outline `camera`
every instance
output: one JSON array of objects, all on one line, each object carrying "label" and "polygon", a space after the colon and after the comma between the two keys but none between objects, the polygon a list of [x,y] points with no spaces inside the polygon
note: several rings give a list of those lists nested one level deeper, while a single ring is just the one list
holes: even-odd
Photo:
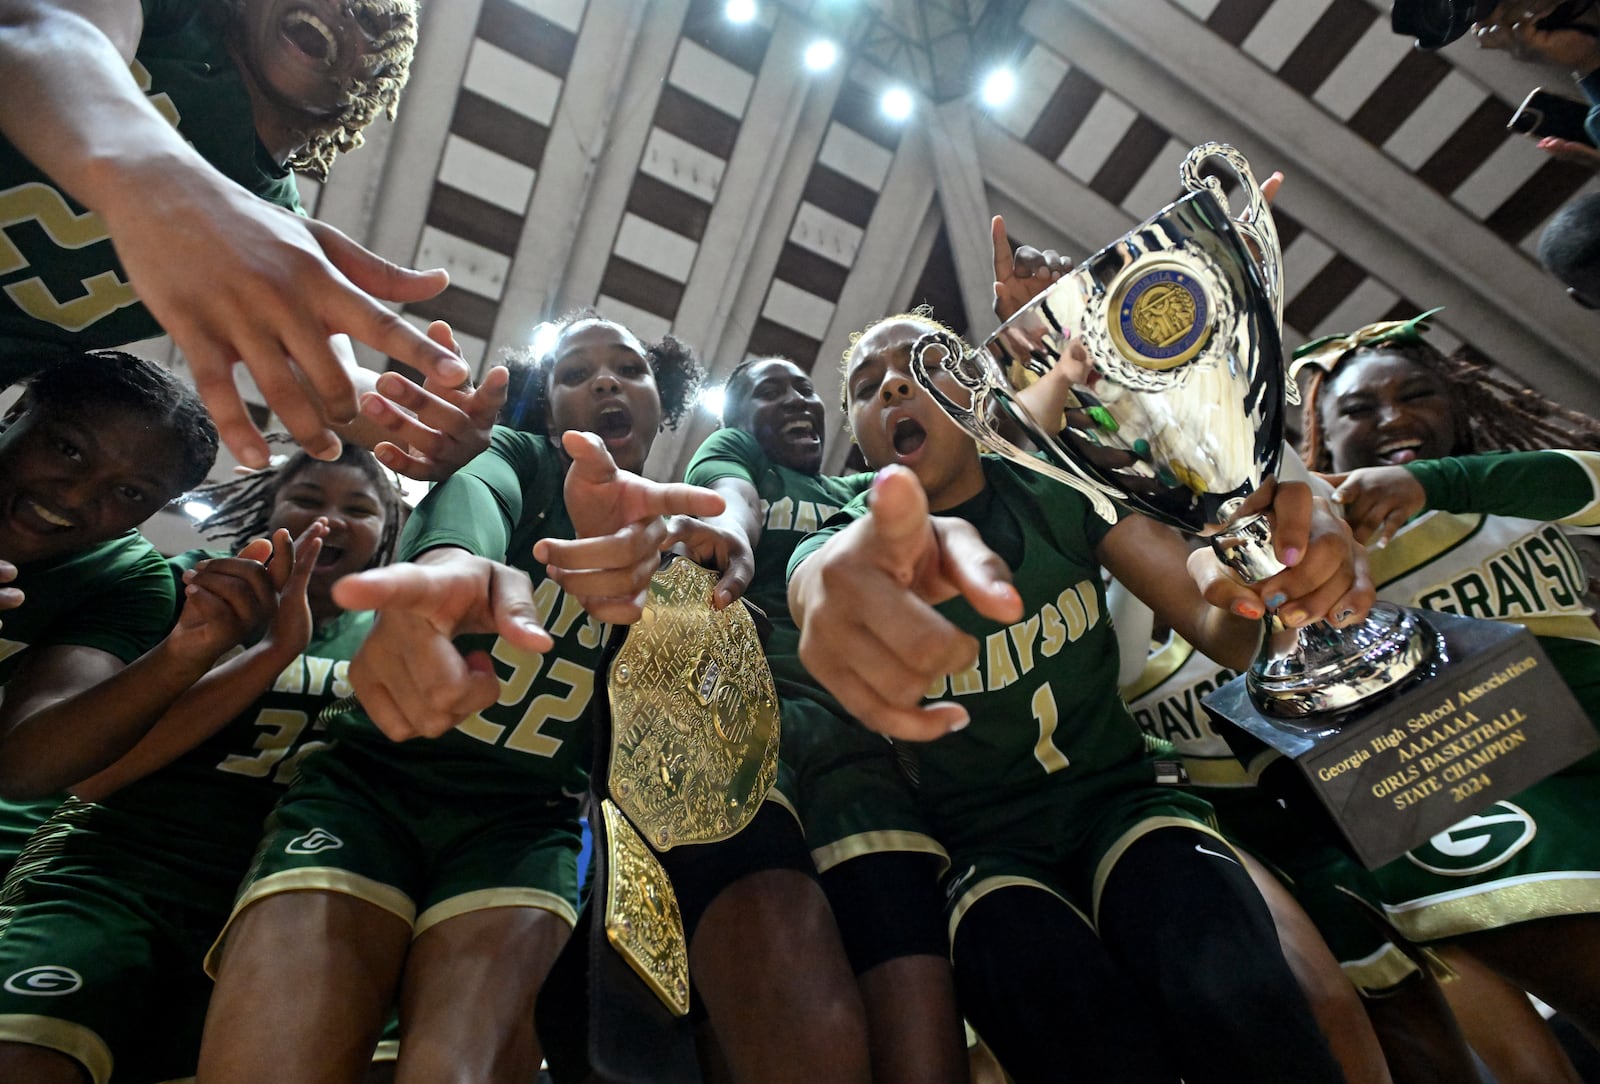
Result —
[{"label": "camera", "polygon": [[[1497,5],[1497,0],[1394,0],[1391,12],[1391,25],[1394,32],[1415,37],[1417,49],[1436,50],[1460,38],[1477,22],[1488,16]],[[1567,28],[1596,4],[1596,0],[1567,0],[1537,21],[1538,27],[1546,31]]]}]

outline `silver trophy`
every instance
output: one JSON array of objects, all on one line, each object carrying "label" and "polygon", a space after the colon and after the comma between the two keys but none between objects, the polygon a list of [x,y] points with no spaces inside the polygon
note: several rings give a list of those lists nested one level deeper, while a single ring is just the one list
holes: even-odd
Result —
[{"label": "silver trophy", "polygon": [[[1112,500],[1192,534],[1208,536],[1221,559],[1247,582],[1257,582],[1283,570],[1272,549],[1269,521],[1259,514],[1228,523],[1230,515],[1280,465],[1286,400],[1299,401],[1287,373],[1280,332],[1283,304],[1281,248],[1267,202],[1241,153],[1215,142],[1191,150],[1179,172],[1187,194],[1064,276],[1011,318],[975,353],[940,333],[924,336],[913,348],[912,372],[943,409],[983,445],[1082,492],[1105,519],[1115,520]],[[1439,652],[1439,638],[1415,612],[1380,603],[1362,626],[1340,630],[1321,622],[1293,630],[1268,614],[1266,636],[1247,678],[1251,699],[1261,714],[1312,729],[1332,727],[1327,713],[1340,713],[1395,689]],[[1046,422],[1032,416],[1014,393],[1063,366],[1071,390],[1063,416]],[[1248,204],[1238,219],[1231,218],[1221,182],[1200,170],[1212,161],[1224,163],[1240,180]],[[1043,457],[1008,440],[1005,418],[1022,428]]]}]

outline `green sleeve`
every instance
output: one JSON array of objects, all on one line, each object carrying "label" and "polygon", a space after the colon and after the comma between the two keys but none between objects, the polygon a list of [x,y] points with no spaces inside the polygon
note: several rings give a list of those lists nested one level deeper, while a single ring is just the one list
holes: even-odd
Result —
[{"label": "green sleeve", "polygon": [[1405,466],[1424,487],[1427,509],[1457,513],[1476,513],[1533,519],[1577,527],[1600,527],[1600,453],[1577,451],[1539,451],[1443,458],[1414,462]]},{"label": "green sleeve", "polygon": [[554,453],[545,437],[496,426],[488,449],[431,491],[411,515],[401,538],[400,559],[409,561],[426,550],[442,546],[457,546],[477,555],[500,561],[506,558],[513,531],[523,515],[525,506],[542,510],[559,490],[560,476]]},{"label": "green sleeve", "polygon": [[852,500],[824,523],[818,530],[807,535],[797,545],[788,562],[788,578],[792,577],[799,565],[829,539],[857,520],[864,517],[868,513],[870,491],[865,491]]},{"label": "green sleeve", "polygon": [[104,650],[128,664],[149,650],[165,637],[174,622],[176,593],[173,575],[165,558],[140,538],[114,578],[92,604],[85,604],[72,620],[59,622],[51,634],[37,646],[75,645]]},{"label": "green sleeve", "polygon": [[720,478],[736,478],[756,486],[768,467],[768,461],[759,444],[751,434],[736,428],[721,428],[710,434],[695,453],[685,472],[684,481],[690,485],[709,486]]},{"label": "green sleeve", "polygon": [[175,26],[181,26],[195,17],[199,12],[199,3],[195,0],[140,0],[144,23],[143,33],[152,34],[170,33]]}]

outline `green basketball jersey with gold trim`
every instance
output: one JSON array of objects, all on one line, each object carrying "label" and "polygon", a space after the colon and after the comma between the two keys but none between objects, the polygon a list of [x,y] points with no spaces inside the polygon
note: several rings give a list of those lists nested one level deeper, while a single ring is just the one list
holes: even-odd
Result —
[{"label": "green basketball jersey with gold trim", "polygon": [[[207,891],[225,912],[251,859],[265,819],[293,779],[301,758],[329,741],[322,709],[351,693],[347,678],[349,662],[372,628],[372,612],[346,612],[316,631],[305,648],[251,706],[193,749],[166,766],[120,790],[72,819],[73,831],[65,844],[71,852],[113,850],[106,863],[153,895],[196,905]],[[172,561],[177,572],[216,554],[193,550]]]},{"label": "green basketball jersey with gold trim", "polygon": [[[786,567],[798,543],[871,486],[872,473],[835,476],[806,474],[772,462],[762,450],[755,437],[741,429],[723,428],[711,434],[696,452],[685,474],[686,483],[706,487],[719,478],[732,477],[749,482],[759,494],[762,531],[755,551],[755,575],[745,595],[773,619],[773,632],[767,646],[769,659],[774,659],[774,677],[780,680],[795,678],[793,673],[779,673],[777,658],[796,656],[799,635],[788,615]],[[812,694],[816,683],[807,681]]]},{"label": "green basketball jersey with gold trim", "polygon": [[[0,140],[0,385],[13,382],[48,361],[49,348],[93,349],[117,346],[161,334],[161,328],[134,295],[99,216],[90,213],[41,172],[8,141]],[[221,173],[267,201],[298,212],[300,205],[293,174],[273,161],[256,135],[250,100],[242,77],[226,48],[222,19],[230,5],[209,0],[142,0],[144,27],[130,71],[157,110]]]},{"label": "green basketball jersey with gold trim", "polygon": [[[953,699],[970,712],[970,726],[932,742],[913,746],[919,800],[941,839],[953,852],[1005,837],[1058,838],[1074,819],[1073,810],[1099,793],[1094,781],[1115,779],[1122,788],[1144,758],[1144,741],[1117,692],[1118,647],[1109,617],[1095,548],[1110,528],[1078,493],[1008,461],[986,456],[982,463],[988,486],[981,496],[943,514],[967,519],[1011,567],[1025,616],[1007,627],[985,619],[960,597],[941,604],[937,610],[980,642],[978,657],[972,668],[948,677],[928,691],[931,699]],[[796,564],[847,522],[866,513],[866,497],[853,501],[829,529],[803,543],[796,552]]]},{"label": "green basketball jersey with gold trim", "polygon": [[334,736],[405,770],[425,773],[435,791],[459,791],[464,797],[494,792],[528,793],[531,783],[576,796],[586,785],[591,733],[589,712],[607,627],[562,590],[531,553],[539,538],[571,539],[575,533],[563,501],[565,462],[546,437],[496,427],[488,450],[430,492],[408,521],[401,543],[402,560],[439,546],[456,546],[525,571],[531,578],[536,615],[556,643],[547,654],[524,651],[493,635],[461,636],[456,642],[463,651],[488,651],[501,681],[501,699],[438,738],[391,742],[359,711],[342,712],[330,721]]},{"label": "green basketball jersey with gold trim", "polygon": [[[107,652],[128,664],[159,643],[171,626],[175,610],[174,584],[165,559],[136,531],[131,531],[60,561],[20,565],[13,585],[23,590],[26,598],[19,608],[0,611],[0,687],[9,681],[32,649],[60,646],[82,646]],[[0,802],[0,872],[9,866],[27,839],[64,796],[32,802]]]}]

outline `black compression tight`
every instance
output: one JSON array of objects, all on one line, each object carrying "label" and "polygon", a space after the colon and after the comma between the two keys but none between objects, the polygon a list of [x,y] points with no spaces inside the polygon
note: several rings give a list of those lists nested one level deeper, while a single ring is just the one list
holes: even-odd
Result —
[{"label": "black compression tight", "polygon": [[1060,898],[1037,887],[1018,885],[991,891],[971,906],[957,927],[952,952],[958,998],[966,1017],[1016,1084],[1077,1083],[1177,1084],[1178,1075],[1162,1055],[1160,1026],[1089,926]]},{"label": "black compression tight", "polygon": [[1183,828],[1163,828],[1138,838],[1116,862],[1102,891],[1098,916],[1101,939],[1151,1004],[1163,1006],[1160,1019],[1178,1054],[1181,1073],[1188,1084],[1229,1084],[1244,1081],[1340,1084],[1344,1079],[1283,956],[1267,906],[1229,848],[1210,834]]},{"label": "black compression tight", "polygon": [[1197,830],[1164,827],[1138,838],[1117,860],[1101,894],[1098,935],[1056,895],[1025,885],[1003,887],[978,899],[958,925],[952,950],[962,1010],[1018,1084],[1047,1081],[1100,1082],[1186,1081],[1190,1084],[1236,1084],[1241,1081],[1335,1084],[1344,1080],[1281,953],[1270,914],[1244,870],[1215,837]]}]

